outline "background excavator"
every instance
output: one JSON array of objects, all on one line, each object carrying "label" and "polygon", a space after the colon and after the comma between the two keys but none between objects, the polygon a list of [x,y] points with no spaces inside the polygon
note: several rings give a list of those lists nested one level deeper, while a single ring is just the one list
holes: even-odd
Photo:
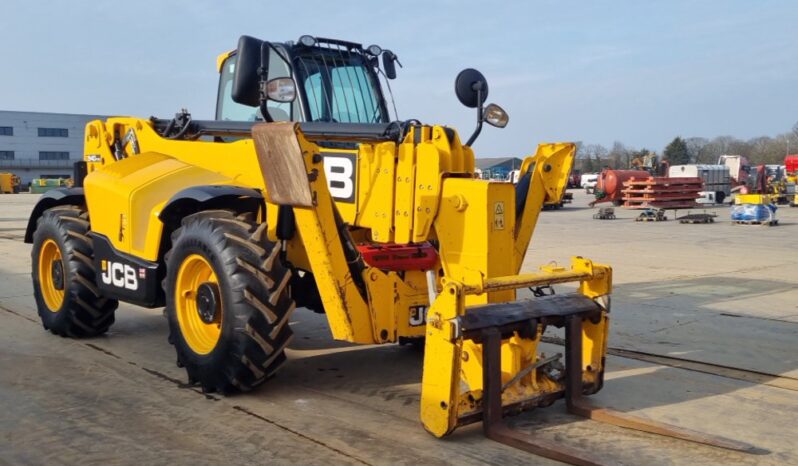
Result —
[{"label": "background excavator", "polygon": [[[534,453],[575,464],[597,464],[587,452],[521,434],[504,426],[502,416],[565,399],[571,413],[632,428],[749,452],[751,446],[590,406],[583,396],[598,392],[603,386],[612,282],[612,268],[575,256],[570,267],[546,266],[535,273],[520,273],[542,205],[560,200],[574,158],[574,143],[541,144],[522,164],[518,184],[475,179],[473,144],[485,123],[503,128],[509,116],[496,104],[485,105],[489,86],[478,70],[466,69],[457,76],[455,90],[460,101],[477,112],[477,127],[465,144],[451,127],[391,119],[380,79],[395,79],[398,59],[389,49],[303,35],[297,42],[275,43],[242,36],[236,50],[220,55],[217,64],[220,75],[216,120],[195,121],[185,110],[171,119],[112,118],[87,124],[84,161],[76,165],[75,186],[45,193],[30,216],[25,238],[32,245],[32,280],[43,327],[61,336],[84,337],[102,334],[112,325],[119,300],[149,307],[165,306],[173,345],[190,381],[209,391],[249,391],[268,380],[282,364],[293,333],[288,322],[297,305],[325,313],[334,339],[368,344],[414,339],[425,346],[420,409],[424,429],[441,438],[463,425],[481,420],[488,437]],[[542,357],[537,348],[547,327],[565,328],[565,356]],[[563,282],[577,282],[577,292],[516,300],[517,288],[545,288]]]}]

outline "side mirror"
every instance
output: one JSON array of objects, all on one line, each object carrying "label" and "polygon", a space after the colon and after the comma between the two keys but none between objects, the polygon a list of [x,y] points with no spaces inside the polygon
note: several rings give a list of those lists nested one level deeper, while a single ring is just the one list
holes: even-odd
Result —
[{"label": "side mirror", "polygon": [[480,108],[488,96],[488,84],[483,74],[477,70],[469,68],[461,71],[457,76],[455,82],[455,92],[460,102],[467,107],[472,108]]},{"label": "side mirror", "polygon": [[262,61],[261,59],[264,42],[258,39],[248,36],[241,36],[239,40],[236,55],[236,63],[232,83],[231,96],[232,100],[240,104],[251,106],[258,106],[260,102],[260,72],[269,70],[260,70]]},{"label": "side mirror", "polygon": [[382,62],[384,71],[387,78],[392,80],[396,78],[397,74],[395,65],[397,57],[394,53],[389,50],[385,50],[382,55]]},{"label": "side mirror", "polygon": [[502,108],[495,104],[489,104],[487,107],[483,108],[484,103],[487,98],[489,90],[487,82],[483,74],[474,69],[468,68],[460,72],[457,76],[455,82],[455,92],[461,103],[467,107],[477,109],[477,127],[469,138],[465,145],[470,147],[479,135],[485,122],[495,127],[504,128],[509,121],[509,116]]},{"label": "side mirror", "polygon": [[266,85],[268,99],[282,103],[288,103],[293,102],[296,98],[296,87],[292,78],[277,78],[269,80]]},{"label": "side mirror", "polygon": [[492,126],[498,128],[502,128],[506,127],[509,121],[509,115],[499,106],[495,104],[491,103],[486,106],[483,112],[483,120]]}]

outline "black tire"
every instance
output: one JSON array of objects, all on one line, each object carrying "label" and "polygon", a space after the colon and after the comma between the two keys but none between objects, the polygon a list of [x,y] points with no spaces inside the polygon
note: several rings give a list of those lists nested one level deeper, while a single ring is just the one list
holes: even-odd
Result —
[{"label": "black tire", "polygon": [[[96,273],[93,261],[93,248],[91,239],[87,235],[89,228],[88,213],[82,208],[75,206],[57,206],[43,212],[39,219],[33,236],[32,259],[32,275],[34,294],[40,318],[45,329],[63,337],[90,337],[102,334],[114,323],[114,314],[119,301],[101,296],[96,284]],[[42,247],[49,239],[56,243],[61,254],[63,300],[58,310],[51,310],[43,296],[38,267]]]},{"label": "black tire", "polygon": [[[186,368],[190,384],[199,383],[204,391],[226,393],[251,390],[272,376],[286,360],[285,349],[294,335],[287,322],[296,305],[290,296],[291,271],[282,265],[277,246],[266,238],[265,224],[258,225],[251,220],[251,215],[247,214],[237,216],[229,211],[218,210],[203,212],[186,217],[179,228],[172,234],[172,249],[166,254],[167,274],[164,284],[170,332],[169,340],[176,348],[178,365]],[[221,302],[220,334],[214,346],[205,354],[193,350],[187,341],[178,320],[175,299],[178,272],[183,262],[193,254],[201,255],[211,267],[218,280],[218,295]]]}]

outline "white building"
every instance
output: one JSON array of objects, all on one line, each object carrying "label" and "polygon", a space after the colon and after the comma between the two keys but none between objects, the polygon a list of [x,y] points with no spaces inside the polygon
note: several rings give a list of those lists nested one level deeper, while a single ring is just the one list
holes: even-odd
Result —
[{"label": "white building", "polygon": [[107,117],[95,115],[12,111],[0,111],[0,172],[11,172],[19,176],[25,185],[35,178],[67,178],[72,176],[74,162],[83,160],[83,142],[85,125],[89,121]]}]

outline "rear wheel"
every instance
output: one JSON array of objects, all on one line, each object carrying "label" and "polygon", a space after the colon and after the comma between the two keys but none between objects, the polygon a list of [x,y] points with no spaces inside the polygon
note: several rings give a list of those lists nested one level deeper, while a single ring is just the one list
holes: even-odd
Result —
[{"label": "rear wheel", "polygon": [[261,384],[286,361],[284,350],[293,336],[287,321],[296,306],[289,293],[290,270],[281,265],[278,247],[266,239],[265,224],[257,225],[248,214],[238,216],[228,211],[207,211],[187,217],[172,236],[173,247],[166,257],[167,275],[164,284],[170,330],[170,341],[176,348],[178,364],[186,368],[190,383],[199,383],[205,391],[247,391]]},{"label": "rear wheel", "polygon": [[32,277],[35,300],[43,326],[54,334],[73,337],[90,337],[105,333],[114,321],[114,313],[119,303],[115,300],[103,297],[96,286],[96,272],[94,267],[92,242],[87,235],[89,224],[87,211],[75,206],[58,206],[45,211],[39,219],[33,236],[32,259]]}]

